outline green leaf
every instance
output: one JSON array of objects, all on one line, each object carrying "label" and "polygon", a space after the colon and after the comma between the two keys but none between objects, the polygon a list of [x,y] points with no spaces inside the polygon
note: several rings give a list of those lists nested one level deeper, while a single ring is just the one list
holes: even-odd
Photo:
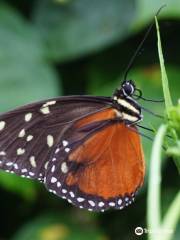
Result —
[{"label": "green leaf", "polygon": [[74,1],[72,0],[54,0],[54,2],[56,2],[60,4],[66,4],[70,1]]},{"label": "green leaf", "polygon": [[[148,187],[148,197],[147,201],[148,205],[147,214],[148,229],[159,229],[160,227],[161,216],[160,215],[161,210],[160,203],[160,194],[161,174],[161,161],[162,157],[161,156],[163,141],[167,130],[167,126],[165,125],[161,125],[154,140],[153,145],[151,157],[150,168],[149,178]],[[156,238],[159,233],[154,233],[151,235],[149,235],[149,239],[156,239]],[[151,210],[154,209],[154,211]]]},{"label": "green leaf", "polygon": [[164,63],[164,59],[162,50],[161,41],[160,35],[158,22],[156,16],[155,19],[157,32],[158,44],[158,50],[160,63],[161,71],[162,84],[163,88],[165,103],[167,116],[168,114],[168,118],[169,117],[168,113],[169,114],[168,110],[171,106],[172,108],[172,102],[169,88],[168,79],[166,72],[165,66]]},{"label": "green leaf", "polygon": [[20,195],[27,200],[30,201],[34,200],[36,196],[36,185],[34,181],[28,179],[24,179],[16,175],[7,173],[5,172],[0,172],[0,186],[1,186],[5,189],[9,191],[13,192]]},{"label": "green leaf", "polygon": [[180,139],[180,98],[178,101],[178,104],[169,108],[169,114],[171,121],[169,122],[169,126],[174,129],[176,130],[177,134],[179,137]]},{"label": "green leaf", "polygon": [[176,195],[173,201],[168,209],[161,225],[162,232],[168,231],[167,230],[167,229],[171,230],[171,234],[166,234],[161,237],[160,240],[170,240],[175,238],[172,238],[174,234],[174,230],[175,230],[178,224],[180,217],[180,190]]},{"label": "green leaf", "polygon": [[[166,108],[166,112],[168,116],[168,120],[166,125],[162,124],[159,128],[153,143],[150,166],[148,188],[147,214],[148,229],[156,231],[148,234],[148,239],[151,240],[157,239],[162,240],[172,240],[174,231],[178,223],[180,210],[180,191],[176,196],[166,213],[163,220],[161,220],[161,196],[160,198],[161,192],[161,177],[162,155],[162,149],[163,143],[169,126],[169,121],[174,121],[170,117],[169,110],[173,107],[168,84],[168,80],[164,64],[164,60],[162,51],[161,42],[158,23],[156,16],[155,19],[157,32],[158,44],[158,50],[161,70],[163,91],[164,95]],[[172,130],[177,131],[173,127]],[[172,232],[168,232],[168,230]]]},{"label": "green leaf", "polygon": [[180,174],[180,101],[178,101],[178,105],[176,106],[172,106],[172,107],[168,109],[168,113],[170,120],[168,123],[169,130],[172,135],[174,139],[174,144],[169,146],[168,145],[167,153],[168,155],[173,157],[175,161],[175,163],[178,169],[178,170]]},{"label": "green leaf", "polygon": [[71,215],[53,213],[47,213],[33,220],[27,224],[24,225],[15,235],[12,239],[13,240],[25,240],[23,239],[30,240],[73,240],[81,240],[85,239],[90,240],[92,239],[97,240],[105,239],[102,233],[95,227],[91,223],[87,224],[79,223],[77,218],[74,219]]},{"label": "green leaf", "polygon": [[[39,38],[37,33],[32,26],[25,21],[16,11],[5,5],[0,4],[0,9],[0,112],[5,111],[18,106],[33,101],[54,96],[58,94],[57,79],[56,73],[50,65],[44,61],[44,48],[40,38]],[[20,194],[29,199],[34,198],[36,192],[34,183],[6,173],[0,173],[0,185],[9,190]]]},{"label": "green leaf", "polygon": [[[162,83],[164,95],[166,110],[167,115],[169,120],[168,123],[168,125],[172,133],[173,131],[176,136],[174,140],[175,140],[175,142],[173,146],[168,148],[168,153],[174,156],[175,162],[177,166],[179,173],[180,171],[180,161],[178,161],[178,159],[180,160],[180,126],[180,105],[179,105],[176,107],[173,106],[170,92],[169,88],[168,79],[166,72],[162,50],[161,41],[160,35],[158,22],[156,16],[155,19],[157,32],[158,44],[158,50],[160,62],[161,70]],[[179,140],[178,138],[179,136]]]},{"label": "green leaf", "polygon": [[161,0],[151,0],[151,4],[150,5],[148,0],[136,0],[136,18],[133,25],[137,28],[135,29],[139,29],[145,26],[151,19],[152,21],[154,17],[159,8],[165,4],[166,4],[166,6],[160,13],[158,17],[158,19],[163,18],[176,18],[174,19],[180,18],[180,1],[178,0],[165,0],[167,1]]},{"label": "green leaf", "polygon": [[161,240],[169,240],[174,239],[173,236],[179,220],[180,206],[180,190],[177,194],[173,201],[170,205],[162,221],[161,218],[161,204],[160,197],[161,191],[160,187],[161,183],[161,175],[162,157],[161,155],[163,142],[167,129],[167,125],[161,125],[158,131],[153,144],[151,159],[149,179],[148,188],[147,217],[148,229],[152,230],[152,233],[149,233],[148,238],[150,240],[158,239]]},{"label": "green leaf", "polygon": [[33,101],[54,96],[58,94],[58,80],[54,70],[44,59],[45,56],[44,51],[44,47],[37,31],[20,16],[16,11],[5,5],[0,4],[0,9],[0,111],[2,111]]},{"label": "green leaf", "polygon": [[47,46],[47,54],[50,59],[63,61],[78,57],[88,53],[96,51],[104,48],[127,36],[131,24],[134,17],[134,0],[129,0],[125,1],[121,0],[98,0],[100,1],[92,0],[93,1],[85,0],[78,0],[66,2],[66,4],[62,5],[49,0],[45,0],[43,1],[39,1],[34,10],[34,21],[40,34],[44,39]]}]

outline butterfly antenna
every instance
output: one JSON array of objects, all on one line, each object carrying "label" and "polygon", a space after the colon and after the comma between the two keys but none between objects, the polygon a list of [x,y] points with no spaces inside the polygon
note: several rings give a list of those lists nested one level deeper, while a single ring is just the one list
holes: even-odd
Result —
[{"label": "butterfly antenna", "polygon": [[[127,80],[127,76],[130,70],[133,65],[136,58],[142,47],[150,32],[154,24],[154,18],[147,31],[148,32],[146,32],[144,37],[137,48],[132,57],[130,60],[130,61],[125,71],[124,78],[124,80]],[[166,6],[165,4],[161,6],[155,15],[157,17],[162,9]]]},{"label": "butterfly antenna", "polygon": [[[151,141],[152,143],[154,140],[154,139],[148,136],[141,132],[140,132],[132,127],[129,126],[128,128],[132,131],[145,138]],[[162,148],[166,151],[167,149],[163,144]],[[148,130],[147,128],[146,130]]]},{"label": "butterfly antenna", "polygon": [[134,96],[138,99],[142,99],[142,100],[151,102],[155,102],[159,103],[164,102],[164,99],[159,100],[149,99],[146,98],[142,96],[142,91],[140,89],[136,88],[135,87],[135,91],[139,93],[139,95],[135,94],[132,95]]},{"label": "butterfly antenna", "polygon": [[148,109],[142,106],[141,105],[141,109],[150,114],[159,118],[164,119],[164,117],[160,115],[155,113]]},{"label": "butterfly antenna", "polygon": [[137,133],[137,134],[142,136],[143,137],[144,137],[152,142],[153,142],[154,139],[149,136],[148,136],[141,132],[130,126],[128,126],[129,129],[134,132]]},{"label": "butterfly antenna", "polygon": [[137,124],[137,126],[145,130],[147,130],[151,132],[155,133],[155,130],[141,125]]},{"label": "butterfly antenna", "polygon": [[[137,126],[145,130],[147,130],[151,132],[156,133],[156,131],[155,130],[141,125],[137,124]],[[167,137],[171,139],[173,139],[173,137],[167,134],[164,136]]]}]

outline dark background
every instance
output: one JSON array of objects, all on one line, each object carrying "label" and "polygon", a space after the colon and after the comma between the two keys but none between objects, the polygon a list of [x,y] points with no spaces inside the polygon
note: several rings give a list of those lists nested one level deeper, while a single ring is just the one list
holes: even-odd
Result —
[{"label": "dark background", "polygon": [[[146,30],[152,20],[155,13],[165,1],[131,0],[124,1],[120,0],[47,0],[31,1],[9,0],[0,2],[0,111],[2,112],[27,103],[60,95],[86,94],[110,96],[115,88],[119,86],[125,69],[138,45],[143,38]],[[152,143],[143,138],[147,172],[145,183],[133,205],[122,211],[110,211],[98,214],[89,212],[75,208],[65,201],[47,192],[41,184],[5,173],[0,173],[0,240],[6,239],[27,240],[71,240],[92,239],[102,240],[137,239],[134,230],[138,225],[147,229],[146,217],[147,185],[148,168]],[[160,26],[163,47],[166,66],[170,84],[170,90],[175,104],[179,96],[180,72],[180,1],[169,0],[166,7],[158,17]],[[154,28],[149,35],[134,64],[129,74],[129,78],[133,79],[146,97],[158,99],[163,98],[156,42],[156,32]],[[172,159],[164,159],[162,185],[162,208],[164,213],[178,190],[178,174]],[[146,113],[143,125],[156,129],[162,121]],[[161,103],[149,103],[141,101],[142,105],[159,114],[163,114],[165,106]],[[180,238],[180,227],[175,231],[174,240]],[[147,239],[147,235],[143,234],[140,238]]]}]

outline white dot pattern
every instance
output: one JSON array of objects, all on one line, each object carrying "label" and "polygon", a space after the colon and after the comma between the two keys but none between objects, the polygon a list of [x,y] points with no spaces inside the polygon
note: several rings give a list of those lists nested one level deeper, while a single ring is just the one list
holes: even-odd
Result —
[{"label": "white dot pattern", "polygon": [[[99,196],[88,194],[80,190],[78,186],[78,178],[74,185],[67,185],[66,178],[72,175],[79,171],[79,166],[76,166],[76,162],[70,161],[69,157],[75,146],[76,148],[76,143],[72,142],[71,134],[73,134],[73,128],[68,129],[69,134],[66,134],[66,129],[63,125],[63,132],[58,126],[62,126],[54,117],[54,108],[57,111],[61,111],[61,105],[56,106],[54,105],[58,104],[56,100],[50,100],[43,103],[41,102],[37,104],[35,109],[32,105],[16,113],[15,114],[15,121],[13,123],[9,123],[9,114],[8,118],[2,117],[0,121],[0,169],[4,169],[7,173],[15,173],[22,176],[24,178],[37,179],[45,184],[49,191],[61,197],[71,203],[81,208],[87,209],[90,211],[100,211],[102,212],[110,208],[122,209],[130,204],[134,201],[135,194],[113,197],[115,198],[105,199],[101,196]],[[7,137],[11,135],[11,139],[6,140],[7,144],[13,148],[10,148],[5,146],[1,147],[1,136],[3,136],[5,131]],[[62,119],[62,115],[56,113],[57,119]],[[68,119],[68,122],[72,122],[73,119]],[[10,130],[13,132],[13,139],[12,136]],[[76,117],[80,117],[79,112]],[[83,135],[86,131],[82,132]],[[54,126],[56,126],[56,131]]]}]

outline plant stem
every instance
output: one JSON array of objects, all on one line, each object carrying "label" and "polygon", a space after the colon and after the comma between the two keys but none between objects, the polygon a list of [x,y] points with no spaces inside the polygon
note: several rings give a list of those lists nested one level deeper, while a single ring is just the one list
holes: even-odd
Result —
[{"label": "plant stem", "polygon": [[168,116],[168,109],[173,105],[172,102],[171,96],[170,94],[168,80],[165,67],[164,62],[163,54],[162,50],[161,39],[159,29],[158,20],[157,22],[157,17],[155,17],[156,27],[157,31],[158,47],[158,51],[160,63],[161,71],[162,83],[164,96],[166,109],[167,114]]},{"label": "plant stem", "polygon": [[164,137],[166,133],[167,127],[166,125],[161,125],[158,131],[153,144],[151,157],[150,166],[149,178],[148,185],[148,192],[147,207],[148,205],[147,212],[147,220],[148,230],[152,230],[152,233],[148,235],[148,239],[151,240],[159,239],[159,236],[157,236],[158,230],[160,227],[161,216],[160,215],[160,192],[161,172],[161,153],[163,141]]},{"label": "plant stem", "polygon": [[175,198],[171,204],[165,216],[161,226],[161,238],[158,240],[168,240],[172,239],[173,233],[180,217],[180,190],[177,194]]}]

